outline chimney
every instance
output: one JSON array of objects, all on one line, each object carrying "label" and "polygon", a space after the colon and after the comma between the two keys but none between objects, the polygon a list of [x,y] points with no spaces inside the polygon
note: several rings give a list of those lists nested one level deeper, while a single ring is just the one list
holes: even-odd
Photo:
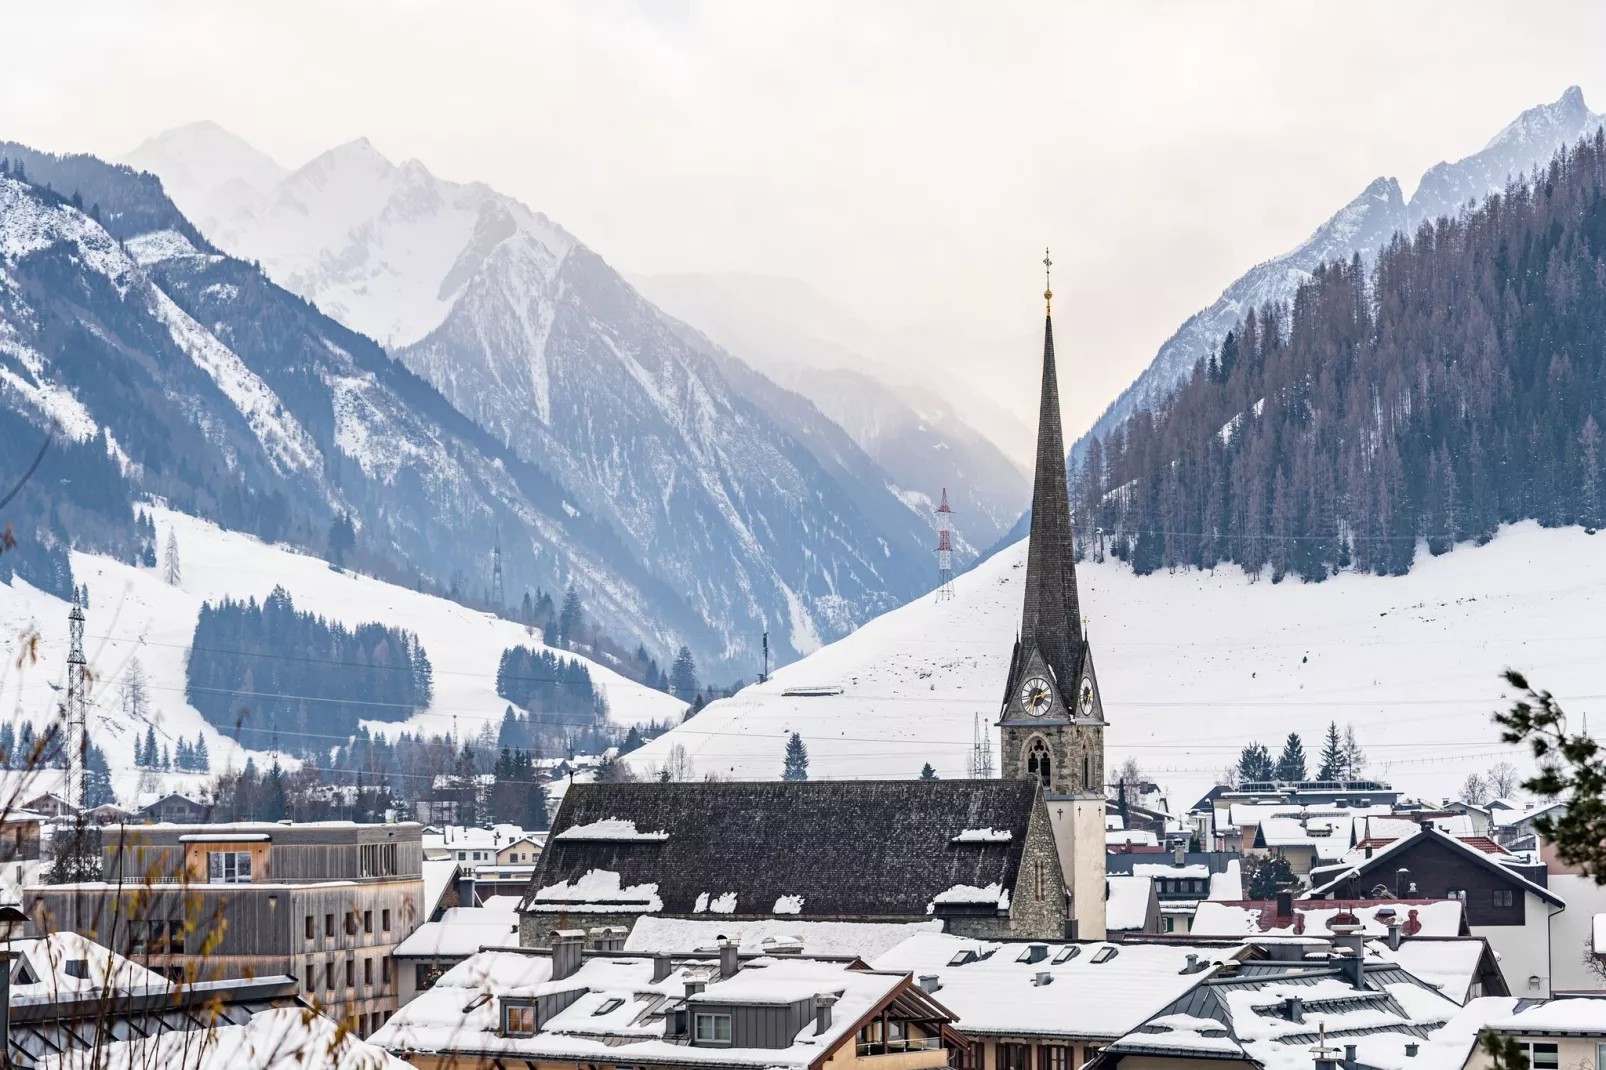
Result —
[{"label": "chimney", "polygon": [[574,974],[580,968],[586,936],[585,930],[551,930],[550,941],[552,963],[551,980],[563,980]]},{"label": "chimney", "polygon": [[653,966],[652,983],[660,983],[664,981],[670,976],[674,969],[673,963],[670,955],[665,952],[654,955]]},{"label": "chimney", "polygon": [[1195,953],[1188,953],[1186,956],[1186,965],[1183,974],[1190,974],[1197,971],[1198,966],[1198,960],[1199,956]]},{"label": "chimney", "polygon": [[719,947],[720,979],[727,979],[735,976],[738,970],[738,945],[734,940],[725,939],[720,942]]},{"label": "chimney", "polygon": [[918,979],[918,985],[923,991],[929,994],[936,993],[941,987],[939,975],[935,974],[921,975]]},{"label": "chimney", "polygon": [[1385,925],[1387,932],[1387,941],[1389,948],[1393,951],[1399,951],[1401,939],[1401,923],[1396,912],[1393,907],[1384,906],[1377,911],[1375,917],[1380,922]]},{"label": "chimney", "polygon": [[1334,916],[1329,925],[1334,934],[1334,955],[1337,959],[1341,973],[1354,989],[1364,989],[1364,938],[1362,934],[1363,926],[1356,915],[1346,910]]},{"label": "chimney", "polygon": [[831,1028],[832,1022],[832,1008],[837,999],[836,995],[826,994],[815,994],[815,1035],[823,1034]]},{"label": "chimney", "polygon": [[1344,1050],[1344,1060],[1343,1064],[1346,1070],[1354,1070],[1357,1064],[1357,1045],[1353,1044],[1346,1044]]},{"label": "chimney", "polygon": [[1295,1023],[1303,1023],[1303,1001],[1298,997],[1288,997],[1285,1001],[1285,1010],[1288,1021]]},{"label": "chimney", "polygon": [[1405,1056],[1409,1058],[1413,1058],[1417,1056],[1419,1049],[1419,1045],[1414,1042],[1405,1044],[1404,1051]]},{"label": "chimney", "polygon": [[1276,911],[1278,919],[1293,918],[1293,895],[1291,891],[1284,890],[1276,893]]},{"label": "chimney", "polygon": [[1180,843],[1175,846],[1173,855],[1174,859],[1174,863],[1178,866],[1182,866],[1185,862],[1186,845]]},{"label": "chimney", "polygon": [[705,982],[701,980],[688,980],[685,984],[685,997],[689,999],[694,996],[703,992],[705,988]]}]

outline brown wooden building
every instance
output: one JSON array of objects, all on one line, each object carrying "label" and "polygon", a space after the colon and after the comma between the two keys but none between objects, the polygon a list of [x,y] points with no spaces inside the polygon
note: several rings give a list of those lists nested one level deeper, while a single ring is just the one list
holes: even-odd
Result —
[{"label": "brown wooden building", "polygon": [[420,826],[411,823],[366,825],[346,822],[118,826],[104,831],[102,881],[28,888],[26,902],[38,932],[76,931],[165,974],[205,980],[288,975],[297,979],[303,997],[367,1036],[398,1007],[390,952],[423,921]]}]

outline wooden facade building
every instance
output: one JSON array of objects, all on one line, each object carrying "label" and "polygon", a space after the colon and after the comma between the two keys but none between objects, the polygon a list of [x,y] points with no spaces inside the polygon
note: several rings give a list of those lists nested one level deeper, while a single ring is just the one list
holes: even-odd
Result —
[{"label": "wooden facade building", "polygon": [[118,826],[104,831],[102,881],[28,888],[26,903],[38,932],[75,931],[170,977],[210,980],[286,975],[296,978],[302,997],[367,1036],[397,1008],[397,987],[390,954],[423,920],[420,825],[322,822]]}]

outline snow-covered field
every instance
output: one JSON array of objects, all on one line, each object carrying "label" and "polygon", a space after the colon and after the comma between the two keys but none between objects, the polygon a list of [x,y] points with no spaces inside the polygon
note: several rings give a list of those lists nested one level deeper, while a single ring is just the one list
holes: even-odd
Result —
[{"label": "snow-covered field", "polygon": [[[160,569],[134,568],[102,556],[73,553],[75,579],[90,588],[84,647],[95,680],[91,693],[90,735],[107,751],[120,800],[131,803],[139,776],[132,770],[134,735],[144,736],[145,725],[129,725],[119,709],[120,686],[130,660],[137,657],[148,679],[156,731],[164,742],[205,731],[214,772],[222,768],[232,747],[184,698],[185,665],[201,603],[229,597],[262,599],[277,584],[288,589],[297,607],[349,625],[377,621],[418,634],[434,670],[434,704],[404,724],[410,730],[471,736],[487,721],[499,722],[507,702],[495,693],[495,676],[502,650],[513,645],[541,646],[540,634],[529,635],[523,627],[426,594],[330,568],[324,561],[159,508],[153,511],[159,547],[175,531],[183,570],[179,587],[163,584]],[[18,580],[0,588],[0,709],[8,719],[48,723],[61,696],[67,650],[67,604]],[[633,682],[604,667],[589,664],[593,679],[606,693],[613,721],[626,723],[678,718],[685,707],[678,700]],[[17,663],[28,634],[37,633],[37,662]],[[165,778],[169,787],[179,787],[186,778],[174,773]],[[372,726],[383,731],[400,731],[399,723]]]},{"label": "snow-covered field", "polygon": [[[1526,768],[1525,755],[1501,745],[1489,715],[1506,705],[1500,671],[1513,666],[1558,695],[1576,719],[1606,699],[1606,541],[1575,528],[1548,530],[1526,523],[1506,529],[1486,547],[1463,546],[1440,558],[1420,553],[1416,568],[1404,578],[1345,574],[1321,584],[1249,582],[1237,568],[1139,577],[1118,563],[1080,565],[1078,573],[1107,718],[1107,760],[1111,770],[1129,756],[1174,793],[1173,805],[1188,806],[1251,739],[1277,750],[1289,731],[1300,732],[1313,763],[1327,722],[1354,723],[1372,772],[1415,794],[1453,795],[1467,774],[1507,757]],[[1020,611],[1026,545],[1023,541],[955,581],[955,598],[939,603],[930,595],[870,622],[856,633],[774,673],[770,681],[715,704],[631,757],[638,767],[661,763],[672,745],[684,745],[698,773],[765,779],[779,776],[786,735],[798,730],[808,747],[813,778],[912,777],[928,760],[944,778],[964,775],[977,719],[997,758],[996,719]],[[786,697],[785,689],[842,688],[824,697]]]}]

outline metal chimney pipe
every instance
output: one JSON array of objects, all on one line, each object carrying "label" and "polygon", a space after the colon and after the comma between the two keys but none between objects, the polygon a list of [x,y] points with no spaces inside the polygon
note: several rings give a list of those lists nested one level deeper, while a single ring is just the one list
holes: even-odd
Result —
[{"label": "metal chimney pipe", "polygon": [[815,999],[815,1035],[823,1034],[831,1028],[832,1022],[832,1007],[837,1000],[836,996],[829,994],[816,994]]},{"label": "metal chimney pipe", "polygon": [[563,980],[577,972],[581,965],[586,934],[584,930],[552,930],[550,934],[552,965],[551,980]]}]

